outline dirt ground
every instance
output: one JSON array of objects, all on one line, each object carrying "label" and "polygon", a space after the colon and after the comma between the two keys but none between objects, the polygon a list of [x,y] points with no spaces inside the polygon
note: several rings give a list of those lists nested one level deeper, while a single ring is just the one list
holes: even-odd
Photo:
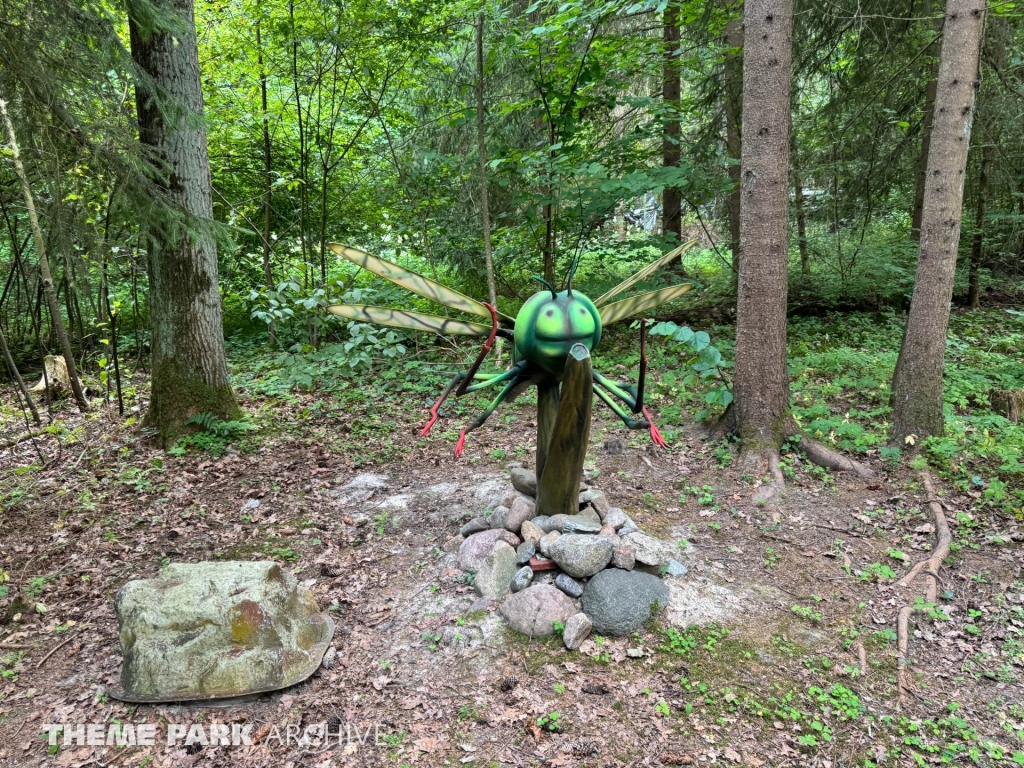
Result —
[{"label": "dirt ground", "polygon": [[[590,638],[579,651],[566,651],[557,638],[531,640],[507,630],[494,610],[469,612],[477,596],[458,566],[453,540],[461,523],[495,505],[504,494],[512,462],[531,463],[529,407],[522,403],[474,434],[463,459],[451,458],[451,443],[441,438],[418,441],[411,419],[384,437],[361,438],[416,445],[402,460],[359,468],[330,436],[351,433],[351,425],[310,413],[313,398],[298,398],[276,417],[294,427],[216,458],[202,452],[176,457],[154,449],[136,427],[118,427],[112,419],[63,413],[63,449],[52,436],[38,437],[45,467],[29,440],[0,452],[4,497],[0,565],[8,578],[0,640],[0,762],[10,766],[641,766],[706,764],[837,766],[1024,763],[1024,590],[1019,523],[982,508],[975,495],[940,489],[956,546],[941,573],[944,597],[911,620],[909,692],[901,704],[896,686],[896,612],[925,593],[922,577],[903,588],[897,581],[935,545],[934,526],[916,472],[874,465],[877,481],[823,472],[792,454],[784,461],[788,489],[777,505],[752,501],[760,480],[732,470],[723,445],[705,440],[694,426],[684,446],[662,452],[598,414],[587,467],[588,478],[649,533],[693,546],[678,551],[689,573],[669,579],[672,601],[663,616],[632,638]],[[228,706],[126,705],[102,692],[118,680],[120,657],[112,600],[124,582],[155,575],[163,563],[222,559],[275,559],[309,585],[336,622],[337,665],[290,689]],[[47,746],[46,723],[159,723],[154,746]],[[253,746],[165,745],[167,724],[249,724]],[[349,737],[324,743],[310,727],[323,723]],[[624,454],[604,450],[609,437],[628,441]]]}]

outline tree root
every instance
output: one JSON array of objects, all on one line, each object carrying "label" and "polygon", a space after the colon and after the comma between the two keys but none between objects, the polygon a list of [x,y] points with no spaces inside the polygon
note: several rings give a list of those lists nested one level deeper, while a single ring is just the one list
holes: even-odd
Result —
[{"label": "tree root", "polygon": [[45,427],[40,429],[30,430],[5,441],[0,444],[0,450],[6,450],[14,447],[27,440],[44,435],[47,431]]},{"label": "tree root", "polygon": [[[935,520],[937,543],[930,557],[916,564],[907,575],[899,582],[899,586],[907,586],[922,570],[928,578],[925,596],[926,602],[933,604],[937,601],[940,578],[938,572],[944,559],[948,554],[951,541],[951,535],[941,502],[937,499],[928,471],[922,471],[921,476],[925,488],[928,494],[928,503]],[[916,609],[911,606],[903,606],[899,612],[897,622],[897,678],[900,704],[905,703],[908,690],[906,678],[907,659],[909,648],[909,619]]]},{"label": "tree root", "polygon": [[868,467],[826,447],[805,436],[801,436],[797,445],[807,456],[812,463],[835,471],[841,471],[852,472],[862,479],[868,480],[876,478],[875,472]]}]

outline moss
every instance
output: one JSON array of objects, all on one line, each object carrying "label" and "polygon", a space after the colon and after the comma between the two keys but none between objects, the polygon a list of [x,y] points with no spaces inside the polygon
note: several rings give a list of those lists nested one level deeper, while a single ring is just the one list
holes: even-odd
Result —
[{"label": "moss", "polygon": [[186,427],[187,420],[196,414],[208,413],[224,421],[240,419],[242,414],[229,383],[210,385],[197,376],[188,375],[185,371],[193,366],[184,366],[173,358],[162,360],[153,372],[151,403],[144,422],[144,427],[156,430],[162,447],[169,447],[180,436],[194,430]]}]

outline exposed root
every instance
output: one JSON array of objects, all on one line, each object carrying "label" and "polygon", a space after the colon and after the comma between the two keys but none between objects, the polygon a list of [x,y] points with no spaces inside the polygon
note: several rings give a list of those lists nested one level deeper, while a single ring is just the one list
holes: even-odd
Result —
[{"label": "exposed root", "polygon": [[[907,586],[922,570],[929,579],[924,596],[927,603],[934,604],[938,598],[938,588],[940,583],[939,570],[944,559],[948,554],[951,541],[951,535],[941,502],[937,499],[928,471],[923,471],[921,475],[924,486],[928,494],[928,502],[935,521],[937,543],[929,558],[915,565],[904,579],[900,581],[900,586]],[[897,662],[897,676],[900,704],[905,702],[908,689],[906,678],[907,659],[909,648],[909,618],[916,610],[911,606],[905,606],[899,610],[897,622],[898,651]]]},{"label": "exposed root", "polygon": [[868,467],[826,447],[815,441],[805,436],[801,436],[798,445],[812,463],[836,471],[854,472],[858,477],[867,480],[875,478],[875,472]]},{"label": "exposed root", "polygon": [[741,451],[738,467],[758,475],[762,475],[767,471],[771,481],[759,487],[752,498],[756,502],[766,502],[775,498],[783,493],[785,489],[784,477],[780,464],[779,450],[771,449],[764,449],[760,451]]}]

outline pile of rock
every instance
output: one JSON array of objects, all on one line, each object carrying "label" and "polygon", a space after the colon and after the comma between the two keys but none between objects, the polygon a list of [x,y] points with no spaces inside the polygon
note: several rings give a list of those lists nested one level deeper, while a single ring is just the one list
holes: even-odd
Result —
[{"label": "pile of rock", "polygon": [[635,631],[657,611],[668,605],[669,589],[658,574],[683,575],[687,568],[672,558],[674,545],[643,533],[622,509],[612,506],[606,496],[596,488],[585,488],[579,495],[579,513],[571,515],[535,516],[536,476],[530,469],[514,468],[511,473],[512,486],[503,502],[486,518],[475,518],[462,527],[459,559],[462,570],[475,574],[474,589],[483,598],[503,601],[499,610],[512,628],[530,636],[550,635],[560,626],[566,647],[577,649],[591,632],[619,637]]}]

